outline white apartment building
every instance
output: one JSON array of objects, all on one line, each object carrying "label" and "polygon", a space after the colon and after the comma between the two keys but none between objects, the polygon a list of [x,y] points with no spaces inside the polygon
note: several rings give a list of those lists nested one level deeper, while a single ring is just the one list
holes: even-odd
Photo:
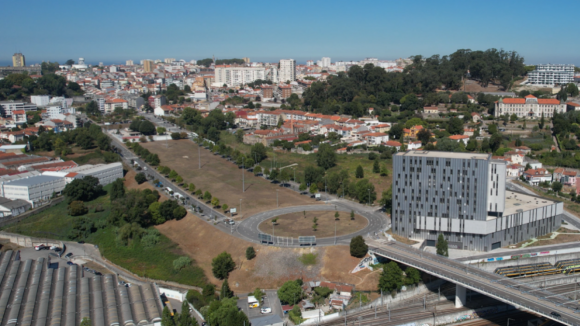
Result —
[{"label": "white apartment building", "polygon": [[282,59],[279,63],[279,81],[282,82],[291,81],[295,81],[296,79],[296,61],[293,59]]},{"label": "white apartment building", "polygon": [[105,186],[113,182],[119,178],[123,178],[123,168],[121,162],[114,162],[116,163],[92,165],[89,164],[59,171],[48,171],[41,174],[43,175],[64,178],[67,184],[71,182],[75,179],[80,179],[86,176],[91,176],[98,179],[100,185]]},{"label": "white apartment building", "polygon": [[64,178],[60,177],[44,175],[40,175],[11,181],[9,181],[3,184],[3,191],[4,197],[14,200],[19,199],[24,200],[32,204],[33,207],[36,207],[47,201],[52,197],[53,193],[60,194],[65,187],[66,183]]},{"label": "white apartment building", "polygon": [[2,112],[2,116],[7,117],[11,117],[13,111],[22,110],[26,112],[32,111],[36,111],[38,107],[34,104],[21,102],[9,101],[3,101],[1,102],[0,103],[0,108]]},{"label": "white apartment building", "polygon": [[105,107],[106,99],[104,98],[98,98],[95,100],[98,106],[98,108],[101,113],[101,114],[105,114]]},{"label": "white apartment building", "polygon": [[126,63],[127,66],[133,66],[134,65],[134,61],[132,60],[127,60]]},{"label": "white apartment building", "polygon": [[566,104],[556,99],[539,99],[532,95],[529,95],[524,98],[507,98],[501,99],[495,103],[495,111],[494,113],[495,117],[499,117],[505,114],[510,115],[515,114],[519,118],[540,119],[543,113],[545,118],[550,118],[556,113],[562,113],[566,112]]},{"label": "white apartment building", "polygon": [[266,68],[266,80],[272,81],[272,82],[276,84],[279,83],[279,71],[277,67],[273,66],[268,66],[270,67]]},{"label": "white apartment building", "polygon": [[330,67],[331,65],[331,58],[329,57],[322,57],[321,62],[321,67],[326,68]]},{"label": "white apartment building", "polygon": [[541,64],[536,66],[536,70],[528,73],[528,79],[527,83],[533,85],[546,85],[548,86],[561,85],[573,82],[574,80],[574,65],[570,64]]},{"label": "white apartment building", "polygon": [[221,85],[225,84],[230,87],[234,86],[238,86],[253,82],[258,79],[265,80],[266,78],[266,69],[263,67],[248,67],[244,66],[222,65],[217,65],[215,68],[215,82]]},{"label": "white apartment building", "polygon": [[41,107],[47,106],[49,104],[50,98],[48,95],[32,95],[31,98],[31,103]]},{"label": "white apartment building", "polygon": [[164,61],[164,63],[170,64],[176,61],[176,59],[174,58],[165,58]]}]

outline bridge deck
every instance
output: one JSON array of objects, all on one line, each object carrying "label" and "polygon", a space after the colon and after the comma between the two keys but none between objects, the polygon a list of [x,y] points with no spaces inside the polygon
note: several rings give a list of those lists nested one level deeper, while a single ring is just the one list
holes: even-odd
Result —
[{"label": "bridge deck", "polygon": [[[411,266],[428,273],[486,295],[495,299],[544,316],[567,325],[580,325],[580,315],[574,312],[580,308],[578,302],[561,295],[556,295],[546,290],[540,290],[530,285],[489,272],[437,255],[421,251],[406,245],[395,242],[379,242],[368,239],[369,250],[380,256]],[[551,314],[556,312],[560,317]],[[548,300],[543,298],[551,296]]]}]

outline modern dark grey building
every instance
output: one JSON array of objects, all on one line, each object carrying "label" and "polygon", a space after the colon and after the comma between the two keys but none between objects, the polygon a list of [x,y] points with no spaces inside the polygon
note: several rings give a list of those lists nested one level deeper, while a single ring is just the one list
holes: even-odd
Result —
[{"label": "modern dark grey building", "polygon": [[493,160],[490,154],[459,153],[428,151],[408,151],[396,154],[393,158],[393,175],[392,194],[393,198],[392,215],[392,230],[395,234],[413,239],[427,240],[427,245],[434,246],[439,234],[443,234],[449,244],[448,248],[487,251],[513,244],[554,231],[560,226],[563,203],[505,190],[506,162],[502,160]]}]

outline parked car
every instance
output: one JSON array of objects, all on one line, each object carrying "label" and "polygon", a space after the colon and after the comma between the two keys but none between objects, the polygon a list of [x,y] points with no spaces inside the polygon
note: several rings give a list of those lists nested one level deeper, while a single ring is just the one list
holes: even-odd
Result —
[{"label": "parked car", "polygon": [[62,248],[57,247],[53,250],[56,252],[58,252],[62,251]]},{"label": "parked car", "polygon": [[257,303],[253,303],[249,305],[249,307],[250,309],[255,308],[256,308],[260,305]]},{"label": "parked car", "polygon": [[46,248],[47,248],[47,246],[43,244],[41,244],[36,246],[35,245],[35,250],[38,251],[42,250]]},{"label": "parked car", "polygon": [[52,246],[51,245],[50,250],[54,250],[59,247],[56,246]]},{"label": "parked car", "polygon": [[260,311],[263,314],[271,313],[272,311],[273,310],[269,307],[262,307]]},{"label": "parked car", "polygon": [[78,244],[83,244],[86,242],[84,241],[80,240],[82,241],[78,241]]},{"label": "parked car", "polygon": [[74,253],[68,253],[64,256],[67,258],[71,257],[73,254]]},{"label": "parked car", "polygon": [[552,315],[556,317],[561,317],[561,315],[559,313],[555,312],[551,312],[551,316]]},{"label": "parked car", "polygon": [[75,265],[77,265],[71,261],[69,261],[68,260],[67,265],[72,265],[70,266]]}]

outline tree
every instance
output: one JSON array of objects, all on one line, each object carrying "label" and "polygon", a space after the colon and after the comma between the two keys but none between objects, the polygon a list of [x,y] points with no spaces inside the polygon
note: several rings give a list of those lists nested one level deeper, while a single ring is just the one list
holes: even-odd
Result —
[{"label": "tree", "polygon": [[175,179],[178,175],[178,174],[175,170],[171,170],[171,171],[168,176],[171,179]]},{"label": "tree", "polygon": [[221,290],[220,293],[220,299],[228,298],[232,298],[234,295],[233,291],[230,288],[228,283],[228,279],[226,278],[222,284]]},{"label": "tree", "polygon": [[540,130],[544,129],[545,121],[544,114],[542,111],[540,121],[538,124],[538,126]]},{"label": "tree", "polygon": [[262,173],[262,169],[261,166],[256,166],[253,170],[254,175],[258,175]]},{"label": "tree", "polygon": [[97,140],[97,145],[101,150],[106,151],[110,150],[111,146],[110,147],[111,141],[111,139],[107,136],[105,134],[101,134],[97,137],[96,142]]},{"label": "tree", "polygon": [[277,290],[278,297],[282,302],[289,305],[293,305],[302,300],[302,289],[300,285],[295,281],[287,281]]},{"label": "tree", "polygon": [[355,177],[358,178],[364,178],[364,171],[361,165],[358,165],[355,172]]},{"label": "tree", "polygon": [[161,326],[175,326],[175,324],[174,319],[169,310],[168,306],[165,306],[163,310],[162,315]]},{"label": "tree", "polygon": [[246,249],[246,256],[247,260],[252,260],[256,255],[255,249],[251,246]]},{"label": "tree", "polygon": [[211,201],[212,197],[211,193],[209,191],[205,191],[203,198],[206,202],[207,202]]},{"label": "tree", "polygon": [[227,278],[230,272],[234,270],[235,266],[235,263],[232,258],[230,254],[224,251],[217,256],[212,260],[212,272],[215,277],[221,280]]},{"label": "tree", "polygon": [[252,293],[254,297],[255,297],[258,302],[261,302],[263,295],[263,293],[261,289],[257,288],[252,292],[254,293]]},{"label": "tree", "polygon": [[88,213],[88,209],[85,206],[83,201],[74,201],[69,204],[68,209],[69,215],[74,216],[79,216]]},{"label": "tree", "polygon": [[420,142],[421,140],[422,146],[428,145],[427,144],[431,138],[431,133],[428,129],[424,128],[417,133],[417,138]]},{"label": "tree", "polygon": [[390,212],[391,211],[392,203],[392,188],[387,188],[389,189],[382,192],[382,196],[379,202],[380,205],[383,206],[386,212]]},{"label": "tree", "polygon": [[405,283],[409,285],[415,284],[419,284],[421,280],[421,276],[420,272],[416,269],[412,267],[407,267],[405,270],[406,278]]},{"label": "tree", "polygon": [[257,143],[252,146],[250,153],[250,156],[254,158],[257,164],[263,161],[267,156],[266,147],[261,143]]},{"label": "tree", "polygon": [[171,133],[171,137],[173,140],[177,140],[181,139],[181,137],[180,133],[176,132],[172,132],[174,133]]},{"label": "tree", "polygon": [[518,118],[516,114],[515,113],[511,115],[510,118],[510,122],[513,123],[516,121],[517,121]]},{"label": "tree", "polygon": [[360,258],[364,257],[367,253],[368,251],[368,247],[365,242],[362,236],[359,235],[352,238],[350,244],[350,252],[351,256],[355,257]]},{"label": "tree", "polygon": [[299,187],[299,191],[301,191],[301,192],[306,190],[307,189],[307,185],[304,183],[300,183]]},{"label": "tree", "polygon": [[317,165],[325,169],[326,170],[334,166],[336,162],[336,154],[330,145],[325,143],[325,144],[320,145],[319,149],[318,150],[316,160],[317,158]]},{"label": "tree", "polygon": [[175,207],[172,213],[174,219],[179,220],[186,216],[187,214],[187,212],[185,208],[181,206]]},{"label": "tree", "polygon": [[439,234],[436,246],[436,252],[439,256],[440,255],[448,257],[448,243],[446,239],[444,238],[443,234]]},{"label": "tree", "polygon": [[228,209],[229,207],[227,204],[223,204],[221,207],[225,213]]},{"label": "tree", "polygon": [[566,88],[566,92],[572,97],[577,97],[579,94],[580,93],[578,87],[573,83],[569,83]]},{"label": "tree", "polygon": [[311,185],[309,189],[310,193],[314,194],[315,193],[318,191],[318,188],[316,183],[315,183],[311,184]]},{"label": "tree", "polygon": [[213,207],[215,207],[219,206],[220,202],[220,200],[219,199],[214,197],[213,199],[212,197],[211,203]]},{"label": "tree", "polygon": [[520,138],[519,138],[515,140],[515,146],[517,147],[522,146],[522,142]]},{"label": "tree", "polygon": [[379,290],[389,293],[390,292],[396,291],[401,289],[403,285],[403,280],[402,271],[396,262],[391,261],[384,267],[379,280]]},{"label": "tree", "polygon": [[243,129],[238,129],[235,134],[236,141],[240,143],[244,142],[243,141],[244,131]]},{"label": "tree", "polygon": [[155,126],[151,122],[147,120],[143,120],[139,125],[139,132],[145,135],[153,135],[155,132]]},{"label": "tree", "polygon": [[490,149],[489,141],[488,138],[484,138],[483,142],[482,140],[481,151],[484,152],[488,152]]},{"label": "tree", "polygon": [[161,215],[160,210],[161,203],[159,202],[154,202],[149,205],[148,210],[150,216],[154,224],[157,225],[163,224],[166,220],[166,218],[165,217]]},{"label": "tree", "polygon": [[402,124],[398,123],[394,125],[393,125],[389,131],[389,134],[391,138],[396,139],[401,139],[403,134],[403,130],[404,126]]},{"label": "tree", "polygon": [[141,172],[135,175],[135,181],[139,184],[141,184],[147,181],[147,179],[144,173],[142,172]]},{"label": "tree", "polygon": [[87,133],[81,133],[75,138],[75,142],[83,149],[90,149],[93,145],[93,140],[91,136]]},{"label": "tree", "polygon": [[502,136],[498,133],[494,134],[493,134],[490,139],[489,144],[491,151],[493,152],[497,151],[500,147],[503,141],[503,140]]},{"label": "tree", "polygon": [[92,326],[92,323],[89,317],[84,317],[81,322],[80,325],[81,326]]},{"label": "tree", "polygon": [[102,187],[99,183],[98,179],[92,176],[86,176],[81,179],[75,179],[64,188],[63,193],[67,198],[69,204],[74,201],[78,200],[86,202],[90,201],[95,199],[103,193]]},{"label": "tree", "polygon": [[161,135],[165,133],[166,132],[166,128],[162,127],[157,127],[157,134]]},{"label": "tree", "polygon": [[474,138],[473,138],[469,140],[467,146],[466,145],[466,150],[471,151],[475,151],[477,148],[477,140]]},{"label": "tree", "polygon": [[452,117],[449,121],[447,125],[446,131],[450,133],[452,135],[462,135],[464,131],[463,122],[462,120],[456,117]]},{"label": "tree", "polygon": [[110,200],[112,201],[116,199],[123,198],[125,197],[125,191],[123,183],[123,179],[119,178],[112,183],[111,189],[109,193]]},{"label": "tree", "polygon": [[559,181],[556,181],[552,183],[551,187],[554,192],[558,193],[562,190],[563,186]]},{"label": "tree", "polygon": [[340,216],[337,210],[335,213],[335,220],[339,220],[339,216]]},{"label": "tree", "polygon": [[178,318],[178,325],[176,326],[198,326],[197,321],[190,314],[190,308],[187,300],[184,300],[182,304],[181,312]]},{"label": "tree", "polygon": [[[373,164],[373,173],[380,173],[380,169],[379,160],[375,160]],[[358,168],[357,169],[358,171]]]},{"label": "tree", "polygon": [[183,177],[182,177],[178,175],[175,179],[178,185],[179,184],[180,184],[184,181]]},{"label": "tree", "polygon": [[195,183],[190,183],[188,187],[188,190],[192,193],[194,193],[196,188],[194,184]]},{"label": "tree", "polygon": [[354,220],[355,219],[355,215],[353,210],[351,210],[350,216],[351,220]]}]

